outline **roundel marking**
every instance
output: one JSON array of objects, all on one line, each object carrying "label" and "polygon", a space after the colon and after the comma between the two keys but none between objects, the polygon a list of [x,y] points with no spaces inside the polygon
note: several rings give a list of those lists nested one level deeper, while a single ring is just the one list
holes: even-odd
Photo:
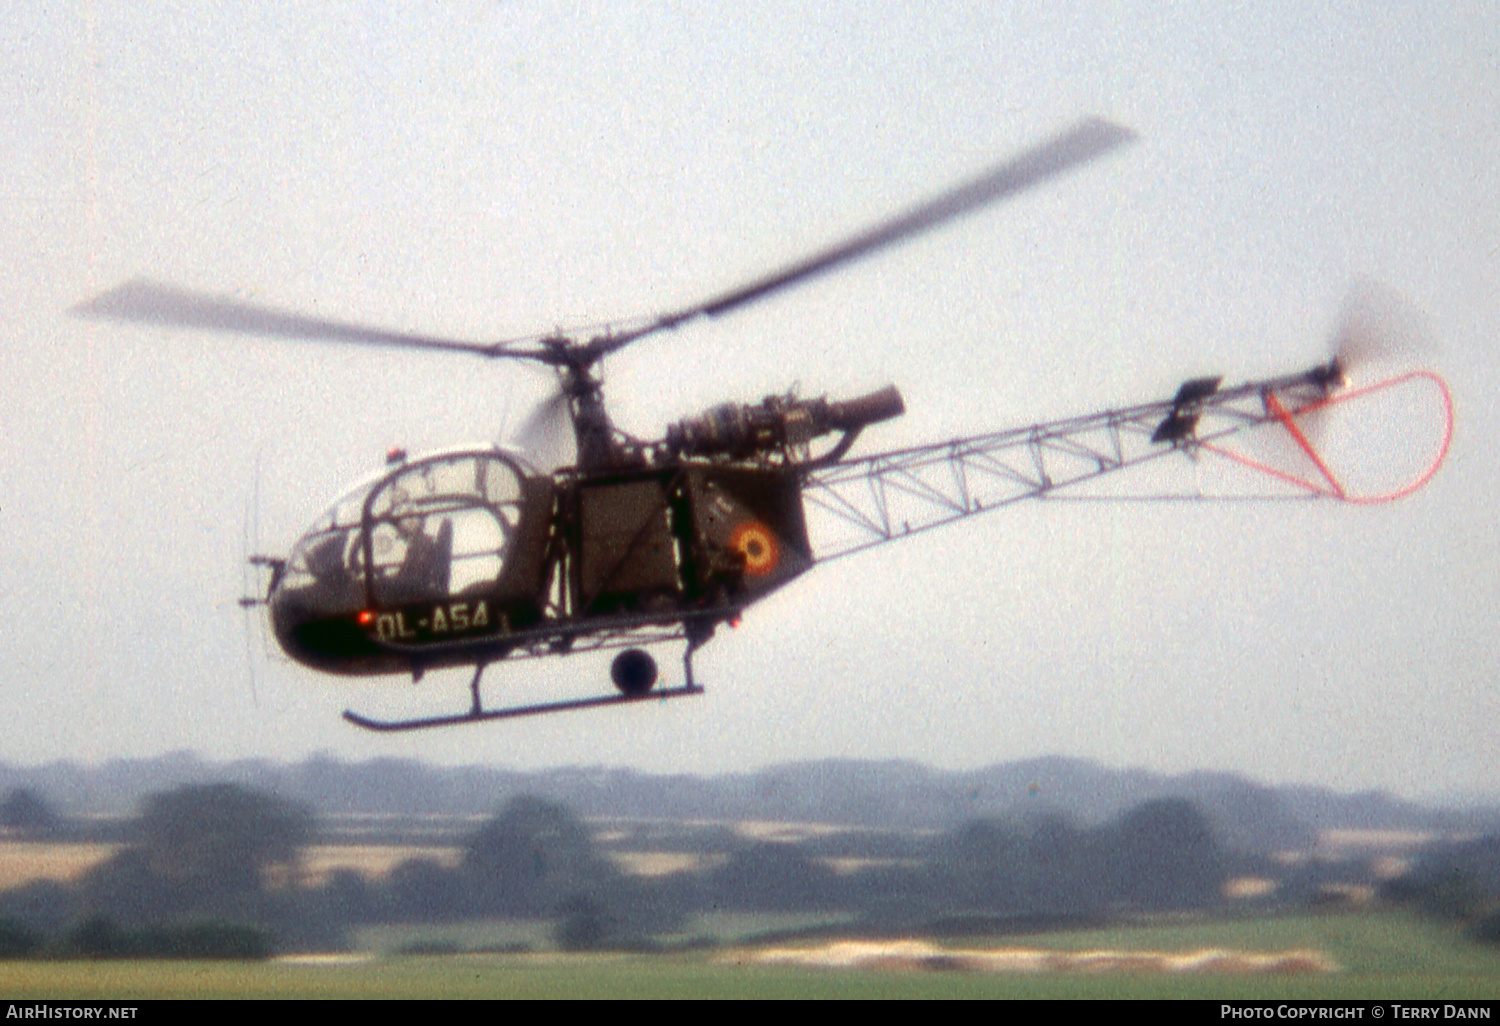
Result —
[{"label": "roundel marking", "polygon": [[779,548],[775,535],[764,524],[751,519],[736,527],[730,538],[729,547],[744,556],[746,574],[754,576],[763,576],[774,570],[779,561]]}]

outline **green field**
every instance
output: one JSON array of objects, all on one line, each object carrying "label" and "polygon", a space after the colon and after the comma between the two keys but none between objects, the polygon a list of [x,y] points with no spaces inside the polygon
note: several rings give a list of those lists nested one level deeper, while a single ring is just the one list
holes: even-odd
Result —
[{"label": "green field", "polygon": [[[501,952],[517,949],[538,952],[553,950],[553,925],[550,921],[497,919],[443,924],[400,924],[356,928],[352,941],[358,950],[379,955],[399,954],[417,944],[446,944],[469,952]],[[691,916],[684,933],[662,938],[666,944],[682,947],[705,941],[716,946],[745,944],[769,936],[821,927],[837,927],[852,921],[855,916],[830,913],[716,913]]]},{"label": "green field", "polygon": [[[551,953],[399,957],[365,953],[363,961],[236,963],[182,962],[14,962],[0,964],[0,994],[15,999],[58,998],[443,998],[632,997],[758,998],[857,997],[867,998],[1006,997],[1031,998],[1363,998],[1494,999],[1500,996],[1500,950],[1467,943],[1454,928],[1396,913],[1359,913],[1213,922],[1194,922],[956,942],[954,946],[1183,951],[1214,947],[1267,952],[1301,948],[1322,950],[1344,968],[1337,973],[1293,975],[1184,975],[1113,972],[992,975],[925,971],[873,972],[725,964],[723,950],[666,955],[624,954],[570,955]],[[468,927],[472,940],[511,936],[514,926]],[[379,936],[383,944],[400,939],[394,931]]]}]

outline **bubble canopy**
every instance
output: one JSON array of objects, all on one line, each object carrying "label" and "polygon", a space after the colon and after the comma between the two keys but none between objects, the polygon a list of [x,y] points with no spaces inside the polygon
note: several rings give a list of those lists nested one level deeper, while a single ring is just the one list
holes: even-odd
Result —
[{"label": "bubble canopy", "polygon": [[[440,451],[398,464],[385,474],[363,482],[334,502],[293,548],[270,600],[277,633],[299,657],[309,649],[307,631],[324,622],[351,625],[363,612],[427,605],[442,608],[467,608],[465,603],[494,595],[501,586],[521,521],[526,470],[516,457],[492,447]],[[312,649],[327,649],[327,639],[318,638]]]}]

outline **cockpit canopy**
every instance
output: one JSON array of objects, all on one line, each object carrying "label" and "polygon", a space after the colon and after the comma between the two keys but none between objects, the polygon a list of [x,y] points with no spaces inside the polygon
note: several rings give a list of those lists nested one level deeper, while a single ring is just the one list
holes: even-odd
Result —
[{"label": "cockpit canopy", "polygon": [[524,472],[511,457],[494,449],[444,452],[405,463],[379,479],[363,484],[336,501],[293,548],[277,590],[277,602],[294,604],[302,616],[338,616],[365,609],[384,609],[494,592],[499,585],[510,558],[522,511]]}]

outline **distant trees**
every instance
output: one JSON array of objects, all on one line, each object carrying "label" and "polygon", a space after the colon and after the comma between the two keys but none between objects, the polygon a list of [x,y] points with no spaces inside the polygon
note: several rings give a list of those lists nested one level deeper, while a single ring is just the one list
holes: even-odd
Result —
[{"label": "distant trees", "polygon": [[627,875],[599,851],[588,829],[566,807],[536,796],[522,795],[510,800],[466,840],[458,866],[449,866],[429,856],[403,860],[382,881],[370,882],[351,873],[336,874],[318,889],[319,899],[348,922],[434,922],[494,917],[554,919],[559,944],[567,949],[640,944],[650,934],[673,928],[682,920],[682,896]]},{"label": "distant trees", "polygon": [[1020,884],[1028,869],[1023,860],[1023,840],[1017,825],[998,820],[971,820],[938,842],[932,868],[942,881],[950,906],[975,910],[1014,912],[1025,908],[1025,893]]},{"label": "distant trees", "polygon": [[255,960],[269,958],[274,953],[274,943],[268,931],[238,923],[207,921],[131,928],[123,927],[109,917],[95,915],[84,920],[68,931],[49,953],[55,956],[120,959],[131,958],[178,958]]},{"label": "distant trees", "polygon": [[682,913],[624,872],[598,852],[588,831],[568,808],[538,797],[525,795],[512,799],[470,839],[460,870],[473,904],[468,914],[558,917],[557,939],[561,947],[576,949],[638,944],[647,935],[676,927]]},{"label": "distant trees", "polygon": [[733,910],[772,912],[800,912],[840,908],[847,906],[847,896],[841,893],[839,876],[824,863],[812,857],[797,844],[760,842],[740,844],[730,855],[726,863],[708,872],[702,882],[702,903],[709,907]]},{"label": "distant trees", "polygon": [[566,898],[607,889],[619,882],[620,872],[596,852],[590,834],[566,807],[537,797],[523,795],[512,800],[470,839],[462,865],[478,913],[525,916],[548,915]]},{"label": "distant trees", "polygon": [[1471,938],[1485,943],[1500,944],[1500,835],[1492,835],[1464,842],[1448,844],[1427,852],[1417,860],[1408,872],[1384,885],[1381,894],[1386,900],[1406,904],[1426,915],[1465,923]]},{"label": "distant trees", "polygon": [[623,873],[597,851],[586,828],[566,808],[536,797],[514,799],[471,838],[461,867],[445,878],[440,867],[407,865],[409,876],[424,878],[429,891],[454,895],[457,882],[470,899],[467,915],[560,916],[558,941],[572,947],[618,944],[677,923],[688,909],[790,912],[846,910],[883,923],[916,923],[967,915],[1055,919],[1134,909],[1149,911],[1201,907],[1217,903],[1230,865],[1207,820],[1189,801],[1147,801],[1112,823],[1084,829],[1055,814],[1028,821],[985,819],[971,821],[903,857],[837,871],[810,844],[743,842],[723,861],[655,889]]},{"label": "distant trees", "polygon": [[[234,784],[191,785],[148,797],[130,832],[131,843],[83,876],[78,885],[78,905],[98,922],[124,932],[169,924],[218,922],[241,925],[275,934],[283,944],[324,946],[339,943],[340,930],[297,884],[300,880],[301,852],[313,837],[314,821],[311,811],[300,805]],[[129,944],[149,947],[168,942],[132,936]]]},{"label": "distant trees", "polygon": [[24,958],[37,952],[42,946],[45,939],[43,934],[33,926],[23,920],[8,918],[0,918],[0,959]]},{"label": "distant trees", "polygon": [[28,837],[52,837],[60,831],[62,824],[60,819],[48,803],[34,790],[24,787],[11,789],[0,804],[0,827]]},{"label": "distant trees", "polygon": [[[1174,799],[1143,803],[1110,823],[1082,827],[1058,815],[975,819],[937,836],[870,837],[852,833],[777,843],[715,836],[698,866],[655,879],[627,874],[599,848],[588,826],[561,804],[528,794],[512,798],[465,840],[459,860],[413,857],[380,878],[345,869],[314,885],[303,872],[303,851],[315,838],[311,811],[274,795],[230,784],[186,786],[148,797],[128,832],[129,842],[75,883],[38,882],[0,893],[0,958],[44,949],[55,954],[131,957],[195,950],[224,957],[254,957],[272,947],[335,949],[354,923],[433,922],[503,917],[551,920],[557,945],[566,949],[640,947],[683,930],[689,911],[847,912],[875,928],[993,928],[996,920],[1036,925],[1124,912],[1196,908],[1217,903],[1231,864],[1205,817],[1190,802]],[[1454,888],[1455,875],[1435,871],[1422,893],[1430,906],[1473,897]],[[34,799],[12,795],[4,807],[17,823],[53,823]],[[1479,869],[1495,861],[1487,848],[1462,851],[1463,880],[1493,881]]]},{"label": "distant trees", "polygon": [[1028,821],[983,819],[972,821],[935,841],[929,869],[938,907],[948,912],[1038,918],[1096,915],[1120,909],[1158,910],[1203,907],[1217,902],[1227,874],[1227,861],[1206,819],[1190,802],[1174,799],[1143,803],[1112,823],[1090,829],[1077,827],[1056,815]]},{"label": "distant trees", "polygon": [[0,893],[0,921],[23,925],[41,934],[52,934],[66,926],[78,913],[80,904],[76,888],[54,880],[34,880]]},{"label": "distant trees", "polygon": [[1103,831],[1083,829],[1056,813],[1032,820],[1025,841],[1024,856],[1030,872],[1024,884],[1032,907],[1046,914],[1072,916],[1099,914],[1111,900],[1107,868],[1111,855]]},{"label": "distant trees", "polygon": [[1491,911],[1475,918],[1470,925],[1468,931],[1470,938],[1481,943],[1496,945],[1500,945],[1500,907],[1492,907]]},{"label": "distant trees", "polygon": [[189,902],[213,904],[257,891],[268,884],[283,886],[298,880],[301,850],[313,838],[314,818],[307,808],[233,783],[184,787],[148,798],[136,828],[136,846],[150,872],[181,889]]},{"label": "distant trees", "polygon": [[1125,814],[1113,828],[1107,868],[1112,885],[1112,897],[1128,905],[1146,910],[1159,910],[1201,907],[1217,900],[1226,876],[1226,859],[1205,816],[1186,799],[1172,798],[1146,802]]},{"label": "distant trees", "polygon": [[431,858],[422,857],[405,860],[392,870],[376,898],[378,911],[368,918],[378,919],[384,917],[394,921],[419,921],[438,922],[464,918],[471,906],[463,872],[450,868]]},{"label": "distant trees", "polygon": [[[0,893],[0,958],[42,953],[50,957],[166,957],[255,958],[268,956],[275,944],[325,947],[339,943],[340,931],[300,882],[301,851],[313,838],[314,821],[309,809],[274,796],[229,784],[185,787],[149,797],[129,830],[129,842],[74,883],[34,881]],[[17,790],[0,807],[12,829],[57,830],[59,822],[34,795]]]}]

